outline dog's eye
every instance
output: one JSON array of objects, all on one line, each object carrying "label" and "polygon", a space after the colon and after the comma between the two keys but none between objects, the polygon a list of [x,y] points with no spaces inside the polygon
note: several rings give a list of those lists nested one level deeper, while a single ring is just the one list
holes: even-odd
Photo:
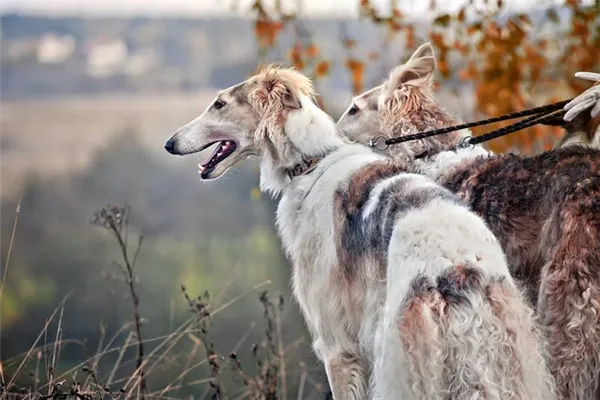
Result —
[{"label": "dog's eye", "polygon": [[351,116],[355,115],[359,110],[359,108],[355,105],[354,105],[349,109],[348,114]]},{"label": "dog's eye", "polygon": [[220,110],[222,108],[226,105],[226,103],[220,100],[216,100],[213,105],[213,106],[216,110]]}]

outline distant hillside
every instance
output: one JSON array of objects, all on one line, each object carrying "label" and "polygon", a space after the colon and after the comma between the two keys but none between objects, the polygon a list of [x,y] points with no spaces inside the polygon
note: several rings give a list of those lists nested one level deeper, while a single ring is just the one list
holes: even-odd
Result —
[{"label": "distant hillside", "polygon": [[[204,88],[225,87],[241,80],[261,61],[281,61],[286,59],[286,52],[292,45],[295,38],[293,27],[288,27],[281,35],[278,46],[268,54],[266,60],[259,60],[257,46],[253,32],[252,21],[234,18],[216,20],[171,18],[156,19],[148,18],[52,18],[8,14],[0,16],[0,26],[2,38],[0,88],[3,100],[42,98],[70,95],[92,95],[104,93],[161,93],[165,91],[180,91],[191,92]],[[342,61],[347,55],[341,43],[341,34],[343,30],[358,41],[357,55],[365,58],[370,51],[383,52],[383,61],[369,67],[366,72],[367,84],[379,82],[391,67],[400,63],[407,55],[402,34],[388,47],[383,46],[386,30],[367,21],[336,19],[303,20],[326,59],[334,60],[332,74],[318,87],[322,92],[348,90],[350,79]],[[430,23],[424,20],[416,23],[417,41],[426,41]],[[534,10],[529,13],[534,22],[544,18],[545,10]],[[568,16],[568,10],[560,10],[564,22]]]}]

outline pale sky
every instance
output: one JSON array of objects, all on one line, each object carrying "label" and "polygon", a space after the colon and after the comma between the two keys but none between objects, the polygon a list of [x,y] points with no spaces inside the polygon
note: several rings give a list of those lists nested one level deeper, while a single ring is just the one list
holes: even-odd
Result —
[{"label": "pale sky", "polygon": [[[190,17],[248,15],[248,9],[254,0],[0,0],[0,9],[2,13],[18,11],[24,13],[43,15],[60,15],[93,16],[109,15],[186,16]],[[302,15],[314,17],[325,16],[357,16],[359,0],[282,0],[283,5],[292,9],[300,5]],[[398,0],[401,10],[410,15],[423,15],[426,11],[430,0]],[[551,3],[564,3],[559,0],[504,0],[505,5],[513,10],[523,10],[531,7]],[[450,12],[458,10],[467,0],[437,0],[438,7],[446,9]],[[381,10],[385,11],[391,0],[373,0],[372,3],[378,5]],[[273,4],[275,0],[266,0],[266,4]]]}]

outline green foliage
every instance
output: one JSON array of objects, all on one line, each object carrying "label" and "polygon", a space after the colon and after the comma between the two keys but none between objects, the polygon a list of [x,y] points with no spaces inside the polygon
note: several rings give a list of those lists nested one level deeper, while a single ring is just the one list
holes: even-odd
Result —
[{"label": "green foliage", "polygon": [[26,269],[18,265],[13,265],[15,272],[11,278],[11,284],[5,288],[0,305],[0,316],[3,329],[10,329],[21,317],[34,308],[41,307],[55,299],[56,287],[53,281],[47,277],[37,277],[26,272]]}]

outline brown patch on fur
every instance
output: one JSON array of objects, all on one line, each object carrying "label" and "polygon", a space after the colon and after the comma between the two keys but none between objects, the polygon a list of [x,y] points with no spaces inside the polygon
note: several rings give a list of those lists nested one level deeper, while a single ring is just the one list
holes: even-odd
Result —
[{"label": "brown patch on fur", "polygon": [[[473,210],[484,218],[500,241],[506,254],[514,276],[525,282],[530,290],[531,299],[535,300],[542,267],[550,255],[551,249],[557,245],[558,239],[555,233],[561,228],[554,211],[575,201],[583,201],[592,213],[596,206],[594,196],[600,196],[600,152],[573,147],[574,148],[558,150],[527,158],[512,155],[485,157],[467,161],[451,170],[438,181],[455,193],[469,205]],[[578,189],[587,180],[577,183],[582,176],[588,176],[586,190]]]},{"label": "brown patch on fur", "polygon": [[[344,233],[349,229],[353,229],[353,224],[356,219],[361,217],[362,210],[368,200],[372,190],[382,180],[406,171],[406,167],[391,160],[372,163],[362,168],[353,174],[348,184],[347,190],[339,190],[334,197],[334,219],[336,226],[335,232],[341,232],[336,237],[336,245],[341,274],[341,278],[349,284],[355,277],[355,266],[363,263],[364,253],[356,251],[356,246],[366,245],[359,243],[354,244],[346,243]],[[379,265],[378,272],[385,276],[385,258],[372,261]]]},{"label": "brown patch on fur", "polygon": [[[400,196],[398,201],[394,201],[387,217],[381,216],[374,216],[374,220],[381,221],[382,217],[390,221],[390,226],[381,234],[377,227],[366,224],[363,220],[363,211],[375,186],[386,179],[406,171],[406,167],[389,159],[369,164],[355,172],[347,183],[334,194],[334,231],[337,257],[339,265],[332,269],[332,282],[339,286],[336,290],[340,295],[340,299],[345,308],[361,315],[364,302],[364,297],[367,287],[376,281],[384,281],[387,275],[387,249],[397,210],[404,205],[412,204],[410,195],[403,199],[401,193],[396,193],[397,187],[391,188],[394,194]],[[405,200],[407,204],[401,204]]]},{"label": "brown patch on fur", "polygon": [[406,382],[415,398],[433,398],[444,392],[444,398],[461,399],[486,398],[551,399],[552,384],[545,367],[540,336],[533,323],[532,310],[526,306],[517,290],[503,278],[487,276],[483,270],[471,265],[456,265],[447,269],[437,277],[435,285],[429,278],[422,275],[414,279],[399,317],[399,334],[406,360],[408,378]]},{"label": "brown patch on fur", "polygon": [[[435,332],[439,330],[440,319],[444,315],[446,304],[442,295],[437,290],[433,289],[426,293],[422,293],[417,295],[411,299],[404,309],[400,325],[400,332],[407,350],[409,354],[414,352],[419,343],[423,344],[428,342],[422,338],[432,339]],[[420,350],[427,352],[426,347]]]},{"label": "brown patch on fur", "polygon": [[[369,244],[364,241],[355,242],[356,237],[351,233],[356,226],[358,220],[374,186],[383,180],[404,171],[405,168],[390,160],[369,164],[353,174],[346,188],[337,191],[334,197],[334,226],[336,248],[339,266],[333,269],[334,275],[332,281],[341,286],[337,290],[346,309],[355,311],[357,313],[352,315],[362,315],[362,309],[368,281],[385,279],[386,273],[386,261],[384,257],[375,257]],[[361,268],[360,273],[356,268]]]},{"label": "brown patch on fur", "polygon": [[446,275],[445,279],[447,279],[449,284],[459,290],[476,290],[482,287],[483,283],[483,277],[480,271],[472,267],[468,267],[464,265],[456,265]]},{"label": "brown patch on fur", "polygon": [[415,342],[422,340],[423,334],[427,335],[434,331],[431,328],[438,325],[446,310],[446,303],[443,296],[433,284],[426,278],[421,276],[416,278],[411,287],[411,294],[408,296],[410,299],[403,309],[400,327],[400,331],[405,339],[410,341],[411,337]]},{"label": "brown patch on fur", "polygon": [[[408,365],[411,369],[410,376],[429,376],[436,382],[431,386],[439,386],[434,388],[424,387],[423,382],[410,382],[419,386],[416,391],[424,395],[433,393],[437,394],[441,393],[439,385],[443,380],[442,372],[444,365],[430,365],[439,362],[443,351],[444,317],[447,306],[445,299],[433,284],[425,276],[421,276],[412,281],[411,294],[407,297],[408,301],[402,309],[399,324],[399,334],[407,359]],[[432,371],[432,367],[437,369],[437,372]]]}]

